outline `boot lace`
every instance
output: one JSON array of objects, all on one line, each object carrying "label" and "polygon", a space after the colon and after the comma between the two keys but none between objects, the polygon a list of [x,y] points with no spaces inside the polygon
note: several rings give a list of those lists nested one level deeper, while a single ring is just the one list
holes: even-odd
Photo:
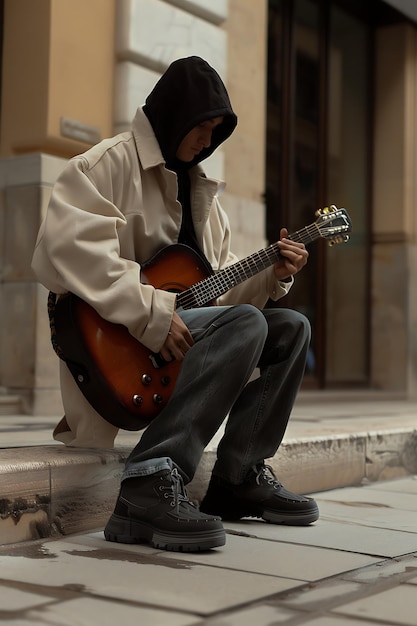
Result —
[{"label": "boot lace", "polygon": [[176,468],[171,469],[171,485],[160,485],[159,489],[163,494],[163,498],[171,498],[170,506],[175,508],[176,513],[179,514],[179,509],[182,504],[185,504],[194,508],[196,507],[189,499],[187,495],[182,477]]},{"label": "boot lace", "polygon": [[259,486],[262,482],[266,482],[275,489],[279,489],[283,486],[278,480],[271,466],[267,465],[261,465],[259,466],[253,466],[252,468],[256,475],[255,481]]}]

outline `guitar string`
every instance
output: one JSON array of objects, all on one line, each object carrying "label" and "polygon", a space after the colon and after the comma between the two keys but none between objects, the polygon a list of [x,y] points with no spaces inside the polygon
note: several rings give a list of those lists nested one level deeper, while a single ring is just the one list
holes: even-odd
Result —
[{"label": "guitar string", "polygon": [[[181,294],[179,296],[180,303],[183,308],[190,308],[194,306],[201,306],[212,301],[215,297],[219,295],[219,285],[221,288],[221,293],[224,293],[237,284],[269,266],[279,258],[279,248],[276,243],[223,270],[221,274],[216,274],[200,281]],[[305,233],[308,239],[313,240],[317,238],[317,225],[313,224],[287,237],[296,241],[301,241],[307,238],[302,236]],[[249,271],[245,270],[245,263]]]},{"label": "guitar string", "polygon": [[[204,279],[178,295],[177,300],[181,307],[185,309],[203,305],[208,303],[223,293],[225,293],[234,286],[238,284],[274,263],[280,256],[278,243],[275,243],[226,268],[219,274],[215,274]],[[316,223],[314,223],[292,234],[288,238],[297,242],[316,239],[320,231]]]}]

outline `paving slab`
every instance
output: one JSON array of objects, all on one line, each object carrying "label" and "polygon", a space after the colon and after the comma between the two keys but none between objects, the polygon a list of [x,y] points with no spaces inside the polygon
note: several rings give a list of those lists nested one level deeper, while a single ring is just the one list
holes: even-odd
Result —
[{"label": "paving slab", "polygon": [[279,624],[300,623],[298,620],[304,616],[299,612],[280,607],[264,605],[257,605],[257,606],[237,611],[232,614],[223,614],[221,617],[212,619],[208,622],[204,622],[205,625],[210,626],[275,626]]},{"label": "paving slab", "polygon": [[367,484],[367,488],[371,490],[391,492],[396,492],[407,493],[417,495],[417,475],[413,475],[406,478],[406,477],[396,480],[386,481],[379,483],[371,483]]},{"label": "paving slab", "polygon": [[9,622],[6,610],[0,611],[0,621],[6,621],[14,626],[71,626],[83,624],[90,626],[113,626],[117,624],[132,624],[136,623],[148,626],[197,626],[201,621],[190,615],[166,611],[121,603],[113,602],[106,599],[88,598],[77,598],[58,601],[55,597],[26,609],[22,606],[18,611],[9,612]]},{"label": "paving slab", "polygon": [[389,559],[383,560],[375,565],[359,569],[343,575],[340,577],[344,580],[363,583],[367,585],[379,587],[381,585],[385,588],[413,579],[417,570],[417,550],[416,552],[403,555],[399,553],[396,557]]},{"label": "paving slab", "polygon": [[[1,601],[1,613],[10,612],[8,613],[24,612],[28,609],[34,608],[45,605],[48,600],[45,599],[45,595],[33,593],[16,588],[8,587],[6,593],[4,586]],[[1,616],[0,621],[2,621]]]},{"label": "paving slab", "polygon": [[[183,560],[216,566],[217,563],[231,570],[237,570],[258,573],[268,573],[274,576],[295,579],[301,581],[313,581],[375,563],[380,559],[366,555],[350,553],[305,545],[289,545],[281,542],[277,539],[273,541],[227,534],[226,548],[213,557],[207,553],[182,555]],[[164,558],[170,560],[175,558],[171,553],[165,553]]]},{"label": "paving slab", "polygon": [[[392,531],[399,531],[409,533],[417,533],[417,503],[414,492],[415,476],[403,479],[384,482],[377,484],[372,483],[366,486],[340,489],[314,494],[319,504],[321,520],[327,521],[339,521],[360,527],[369,527],[373,529],[388,529]],[[417,540],[416,545],[411,551],[417,551]]]},{"label": "paving slab", "polygon": [[387,590],[343,605],[334,610],[334,613],[360,618],[369,618],[375,621],[379,620],[384,623],[388,623],[409,626],[415,626],[417,613],[417,594],[415,588],[411,585],[404,584],[391,589]]},{"label": "paving slab", "polygon": [[416,494],[393,490],[389,492],[389,499],[385,488],[373,489],[370,484],[367,488],[363,486],[340,489],[329,492],[323,492],[315,494],[320,501],[333,502],[338,502],[350,507],[367,507],[381,509],[391,509],[417,512],[417,501]]},{"label": "paving slab", "polygon": [[388,506],[382,507],[373,506],[367,503],[363,503],[321,499],[317,496],[319,500],[319,506],[321,519],[331,521],[340,521],[373,528],[382,528],[413,533],[417,533],[417,512],[395,509]]},{"label": "paving slab", "polygon": [[394,557],[399,554],[408,554],[417,550],[417,540],[416,535],[412,533],[372,527],[367,527],[362,525],[346,523],[340,520],[331,521],[321,518],[315,525],[307,527],[276,526],[258,521],[246,519],[238,523],[227,522],[225,525],[229,533],[246,534],[251,537],[269,540],[278,540],[284,543],[321,547],[336,550],[365,554],[372,556],[384,558]]},{"label": "paving slab", "polygon": [[[320,617],[310,620],[308,617],[307,620],[309,621],[299,622],[300,624],[307,623],[311,626],[371,626],[371,625],[375,626],[381,623],[374,620],[369,621],[365,619],[355,619],[334,615],[329,616],[321,615]],[[384,624],[387,625],[387,622]]]}]

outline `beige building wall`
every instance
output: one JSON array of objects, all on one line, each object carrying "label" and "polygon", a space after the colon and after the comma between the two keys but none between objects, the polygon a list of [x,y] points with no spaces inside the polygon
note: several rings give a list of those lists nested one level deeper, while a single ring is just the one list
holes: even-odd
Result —
[{"label": "beige building wall", "polygon": [[67,157],[84,150],[91,144],[85,126],[93,130],[93,141],[113,134],[114,27],[115,0],[24,0],[5,0],[4,27],[2,101],[0,155],[4,157],[31,152],[42,152]]},{"label": "beige building wall", "polygon": [[256,11],[252,0],[229,0],[229,19],[227,23],[229,71],[228,76],[228,88],[232,104],[238,117],[238,127],[224,148],[225,156],[225,176],[227,183],[226,193],[222,203],[229,215],[232,226],[234,251],[241,258],[265,246],[265,206],[264,195],[265,191],[266,89],[267,33],[267,0],[256,2]]}]

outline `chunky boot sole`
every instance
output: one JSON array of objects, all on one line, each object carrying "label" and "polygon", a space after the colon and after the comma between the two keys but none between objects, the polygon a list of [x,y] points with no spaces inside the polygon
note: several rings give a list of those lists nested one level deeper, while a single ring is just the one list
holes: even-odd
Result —
[{"label": "chunky boot sole", "polygon": [[319,519],[319,511],[317,506],[307,511],[294,511],[294,512],[270,510],[262,508],[263,507],[242,510],[237,509],[229,510],[219,510],[217,506],[215,509],[216,515],[220,516],[223,521],[237,521],[245,517],[260,518],[267,522],[275,524],[304,526],[311,524]]},{"label": "chunky boot sole", "polygon": [[139,543],[148,543],[155,548],[181,552],[195,552],[204,551],[224,545],[226,541],[226,535],[223,528],[206,531],[189,533],[185,533],[166,531],[155,528],[149,524],[128,518],[123,517],[113,514],[110,518],[104,530],[104,536],[107,541],[130,544]]},{"label": "chunky boot sole", "polygon": [[291,513],[287,512],[283,513],[279,513],[275,511],[268,510],[264,510],[261,516],[267,522],[276,524],[293,525],[303,526],[304,525],[308,525],[318,520],[319,516],[318,507],[317,509],[304,512],[297,512]]}]

